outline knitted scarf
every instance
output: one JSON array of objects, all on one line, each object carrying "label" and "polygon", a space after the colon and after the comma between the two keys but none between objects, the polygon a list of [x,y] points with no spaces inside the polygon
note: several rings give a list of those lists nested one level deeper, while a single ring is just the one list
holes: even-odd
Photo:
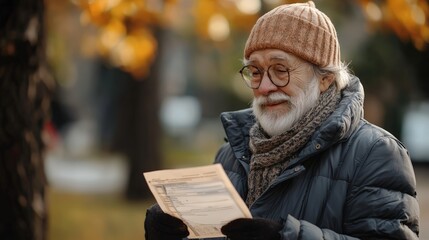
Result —
[{"label": "knitted scarf", "polygon": [[250,163],[250,172],[248,178],[248,193],[246,203],[249,206],[266,190],[269,185],[288,165],[290,159],[307,143],[314,132],[328,117],[335,109],[340,100],[341,96],[340,92],[336,90],[335,84],[332,84],[330,88],[321,94],[316,105],[307,112],[303,116],[299,121],[294,124],[291,129],[282,134],[268,138],[260,126],[257,122],[250,130],[250,140],[249,144],[252,152],[252,157]]}]

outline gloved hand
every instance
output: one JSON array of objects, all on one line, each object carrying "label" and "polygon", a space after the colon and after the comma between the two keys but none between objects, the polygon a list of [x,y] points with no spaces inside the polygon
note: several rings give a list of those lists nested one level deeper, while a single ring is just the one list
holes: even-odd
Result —
[{"label": "gloved hand", "polygon": [[163,212],[159,206],[156,204],[149,208],[146,213],[145,226],[145,240],[179,240],[188,236],[189,234],[187,227],[181,219],[175,217],[170,215]]},{"label": "gloved hand", "polygon": [[232,221],[228,223],[221,228],[221,232],[225,235],[232,240],[280,240],[281,236],[279,232],[283,226],[279,223],[275,221],[266,219],[258,218],[253,219],[247,218],[240,218]]}]

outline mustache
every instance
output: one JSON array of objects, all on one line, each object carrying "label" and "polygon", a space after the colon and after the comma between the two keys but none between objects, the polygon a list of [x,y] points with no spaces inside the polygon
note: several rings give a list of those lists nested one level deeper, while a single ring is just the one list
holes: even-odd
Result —
[{"label": "mustache", "polygon": [[274,92],[276,93],[272,93],[267,96],[260,96],[255,98],[253,104],[260,105],[272,104],[275,103],[289,101],[291,100],[291,97],[288,95],[284,93],[278,92]]}]

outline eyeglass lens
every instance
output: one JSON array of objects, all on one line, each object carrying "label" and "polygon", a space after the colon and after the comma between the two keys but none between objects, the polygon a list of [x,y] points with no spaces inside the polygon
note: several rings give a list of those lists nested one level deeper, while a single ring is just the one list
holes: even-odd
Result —
[{"label": "eyeglass lens", "polygon": [[[289,82],[290,73],[288,68],[281,64],[275,64],[269,66],[267,70],[268,76],[272,83],[278,87],[282,87],[286,86]],[[259,88],[264,74],[265,70],[261,70],[257,67],[252,65],[248,65],[243,67],[240,71],[242,77],[250,88],[255,89]]]}]

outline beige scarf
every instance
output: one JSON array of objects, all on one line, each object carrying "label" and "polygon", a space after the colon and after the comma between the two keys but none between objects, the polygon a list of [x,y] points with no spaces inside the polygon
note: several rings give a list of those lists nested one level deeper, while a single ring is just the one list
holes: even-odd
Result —
[{"label": "beige scarf", "polygon": [[269,138],[264,132],[260,125],[256,123],[250,130],[250,148],[252,152],[252,157],[250,163],[250,172],[248,178],[248,193],[246,203],[249,206],[266,190],[269,185],[288,165],[289,161],[308,141],[317,128],[321,125],[335,109],[340,100],[341,96],[340,92],[335,90],[337,89],[334,83],[328,90],[321,94],[317,104],[311,109],[289,130],[282,134]]}]

